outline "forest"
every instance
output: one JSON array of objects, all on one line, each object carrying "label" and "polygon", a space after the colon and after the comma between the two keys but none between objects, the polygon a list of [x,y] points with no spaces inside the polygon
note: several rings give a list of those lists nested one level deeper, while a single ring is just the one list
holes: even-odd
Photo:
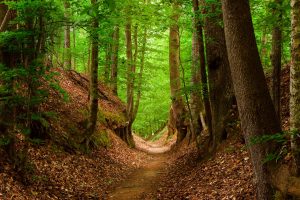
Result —
[{"label": "forest", "polygon": [[252,200],[300,200],[300,0],[0,0],[0,200],[88,199],[119,200]]}]

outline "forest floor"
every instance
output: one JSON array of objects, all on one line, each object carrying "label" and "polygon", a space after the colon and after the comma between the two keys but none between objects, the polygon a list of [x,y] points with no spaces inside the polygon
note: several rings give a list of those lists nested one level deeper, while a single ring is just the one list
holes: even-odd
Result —
[{"label": "forest floor", "polygon": [[[118,185],[112,192],[108,194],[108,199],[113,200],[132,200],[143,199],[146,194],[152,193],[156,191],[156,188],[159,183],[159,176],[165,173],[168,159],[167,151],[169,151],[172,144],[174,140],[171,142],[165,142],[161,139],[155,142],[148,142],[137,136],[133,136],[136,144],[136,148],[144,152],[147,152],[148,160],[143,166],[134,171],[134,173]],[[162,137],[165,139],[167,134]]]},{"label": "forest floor", "polygon": [[191,199],[198,200],[227,199],[254,199],[254,189],[252,183],[252,178],[253,174],[249,156],[244,146],[238,138],[233,137],[223,143],[214,157],[204,160],[199,160],[198,151],[194,144],[179,151],[167,151],[171,143],[164,144],[161,140],[157,142],[147,142],[135,136],[137,148],[147,153],[148,161],[117,185],[112,191],[108,192],[107,199],[116,200],[146,200],[163,199],[170,200]]}]

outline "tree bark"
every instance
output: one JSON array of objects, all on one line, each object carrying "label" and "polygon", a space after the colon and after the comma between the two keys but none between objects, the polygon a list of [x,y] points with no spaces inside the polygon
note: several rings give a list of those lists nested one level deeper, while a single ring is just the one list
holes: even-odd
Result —
[{"label": "tree bark", "polygon": [[112,53],[111,64],[111,86],[112,90],[116,96],[118,93],[117,81],[118,75],[118,63],[119,45],[119,26],[116,26],[113,35]]},{"label": "tree bark", "polygon": [[9,21],[10,21],[11,16],[11,12],[5,4],[1,4],[1,13],[2,11],[1,15],[0,32],[1,32],[5,31]]},{"label": "tree bark", "polygon": [[297,167],[297,176],[300,176],[300,119],[300,105],[299,107],[300,101],[300,0],[292,0],[291,3],[292,13],[291,11],[292,29],[292,39],[291,43],[292,51],[292,63],[290,73],[291,82],[290,83],[290,89],[291,93],[290,102],[290,128],[293,133],[292,140],[292,148],[295,160]]},{"label": "tree bark", "polygon": [[112,47],[109,41],[106,45],[106,47],[105,54],[106,52],[105,60],[104,75],[104,80],[106,84],[107,82],[108,84],[110,75],[111,67],[111,57]]},{"label": "tree bark", "polygon": [[251,139],[257,136],[268,135],[281,132],[280,124],[268,90],[255,39],[249,4],[249,0],[222,0],[222,6],[225,29],[225,35],[228,55],[235,93],[239,111],[243,133],[247,144],[248,144],[255,175],[255,181],[257,188],[257,199],[264,200],[273,199],[273,192],[271,184],[268,182],[270,174],[268,170],[268,163],[262,163],[266,156],[273,152],[276,148],[275,144],[266,143],[256,144],[251,144]]},{"label": "tree bark", "polygon": [[[198,34],[197,28],[199,21],[199,9],[198,2],[197,0],[193,0],[194,16],[193,23],[194,29],[193,27],[192,49],[192,60],[191,71],[192,75],[191,82],[192,89],[191,90],[191,118],[192,123],[191,130],[192,137],[191,138],[192,141],[195,140],[197,136],[199,136],[201,132],[203,127],[201,127],[201,111],[203,111],[204,107],[201,96],[201,63],[203,63],[203,58],[200,58]],[[202,60],[201,62],[199,61]]]},{"label": "tree bark", "polygon": [[177,139],[176,143],[179,144],[183,141],[187,133],[187,129],[185,125],[185,109],[182,97],[180,93],[181,93],[180,68],[180,49],[179,28],[178,23],[180,11],[180,6],[176,1],[172,5],[172,11],[170,31],[169,40],[169,55],[170,77],[170,83],[172,103],[169,123],[175,123],[171,126],[176,129],[177,133]]},{"label": "tree bark", "polygon": [[8,8],[4,3],[3,5],[2,1],[0,1],[0,27],[2,23],[3,22],[8,9]]},{"label": "tree bark", "polygon": [[71,69],[72,64],[71,51],[71,34],[69,22],[68,21],[70,16],[69,12],[70,14],[69,7],[70,9],[70,4],[69,0],[65,0],[64,2],[65,14],[65,21],[66,19],[64,34],[64,68],[67,69]]},{"label": "tree bark", "polygon": [[91,48],[92,44],[90,40],[89,42],[88,49],[88,58],[87,65],[87,69],[86,73],[88,73],[88,75],[91,71]]},{"label": "tree bark", "polygon": [[272,98],[275,109],[277,113],[278,118],[280,119],[280,88],[281,66],[281,62],[282,52],[281,54],[282,48],[282,33],[281,29],[282,17],[282,10],[281,6],[282,4],[282,0],[275,0],[276,6],[277,6],[273,11],[274,16],[276,19],[275,25],[274,25],[272,33],[272,44],[271,57],[271,61],[273,69],[272,76]]},{"label": "tree bark", "polygon": [[227,137],[226,129],[226,120],[232,106],[234,95],[231,75],[226,46],[224,28],[220,25],[223,20],[222,17],[222,13],[217,13],[221,8],[221,4],[220,6],[214,3],[209,3],[209,2],[204,4],[207,9],[208,14],[214,13],[215,17],[206,17],[205,20],[206,49],[207,62],[208,66],[209,90],[209,96],[211,105],[212,119],[211,117],[212,123],[213,147],[214,150],[222,139]]},{"label": "tree bark", "polygon": [[[74,25],[73,30],[73,48],[75,52],[76,46],[76,30]],[[73,68],[76,72],[76,56],[73,56]]]},{"label": "tree bark", "polygon": [[[89,147],[90,138],[95,131],[96,129],[97,120],[98,106],[98,65],[99,43],[99,36],[97,30],[98,32],[99,25],[98,16],[96,16],[92,18],[92,22],[91,39],[92,37],[91,46],[91,57],[90,78],[90,91],[89,112],[90,110],[86,134],[86,147],[88,151]],[[91,3],[93,7],[94,5],[96,11],[98,11],[98,5],[97,0],[91,0]]]},{"label": "tree bark", "polygon": [[[0,27],[2,27],[3,22],[5,19],[6,13],[7,15],[8,8],[5,4],[1,3],[0,4]],[[3,63],[3,58],[4,60],[3,55],[2,48],[0,48],[0,63]],[[1,28],[0,31],[1,33]]]},{"label": "tree bark", "polygon": [[140,100],[142,95],[142,91],[143,75],[144,68],[145,62],[145,56],[147,40],[147,28],[144,29],[143,38],[143,43],[141,51],[140,68],[139,74],[138,78],[137,93],[136,99],[133,112],[133,121],[135,120],[137,115],[140,102]]},{"label": "tree bark", "polygon": [[132,46],[131,26],[131,22],[129,20],[125,28],[126,44],[126,48],[127,66],[127,116],[129,121],[131,121],[131,116],[133,109],[133,97],[134,99],[133,93],[133,89],[134,85],[133,78],[135,70],[133,63]]},{"label": "tree bark", "polygon": [[128,17],[127,22],[125,28],[126,47],[127,67],[127,103],[126,110],[128,123],[124,138],[123,139],[125,142],[131,146],[133,146],[132,132],[131,127],[132,129],[132,117],[134,105],[134,84],[135,66],[132,53],[132,35],[131,37],[132,32],[132,28],[131,19],[129,18]]}]

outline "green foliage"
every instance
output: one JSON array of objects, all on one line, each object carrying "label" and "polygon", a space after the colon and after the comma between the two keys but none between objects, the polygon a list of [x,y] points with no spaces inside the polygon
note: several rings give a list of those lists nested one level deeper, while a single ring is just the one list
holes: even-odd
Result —
[{"label": "green foliage", "polygon": [[281,148],[276,150],[275,152],[271,152],[268,154],[266,156],[263,161],[263,163],[266,163],[271,161],[275,161],[277,162],[285,156],[288,152],[287,145],[288,147],[289,139],[290,137],[293,133],[289,131],[285,132],[283,132],[270,135],[264,135],[251,138],[251,145],[255,145],[260,144],[266,145],[267,144],[272,145],[272,143],[278,143]]},{"label": "green foliage", "polygon": [[[60,93],[66,96],[63,90],[55,84],[54,76],[50,71],[51,65],[46,63],[47,51],[50,47],[51,39],[55,34],[56,28],[62,24],[53,22],[62,17],[59,7],[56,1],[44,0],[31,1],[23,0],[18,1],[4,1],[8,6],[9,10],[14,11],[8,25],[4,31],[0,33],[0,51],[4,56],[0,60],[0,108],[1,106],[0,115],[0,123],[4,128],[5,132],[1,134],[1,138],[7,141],[5,137],[14,137],[11,133],[22,133],[27,137],[34,132],[38,132],[49,127],[49,118],[54,117],[53,113],[41,112],[39,108],[47,99],[49,95],[49,85]],[[43,142],[32,138],[29,141],[37,145]]]},{"label": "green foliage", "polygon": [[[127,17],[131,18],[132,24],[138,26],[138,52],[141,52],[143,31],[146,27],[148,33],[144,72],[142,83],[142,96],[136,120],[133,126],[133,131],[147,138],[167,122],[169,115],[169,110],[171,102],[169,76],[169,31],[171,10],[171,1],[167,0],[148,1],[147,5],[141,0],[98,0],[98,11],[91,4],[89,0],[70,0],[70,7],[66,11],[62,1],[54,0],[38,0],[32,1],[20,0],[18,1],[4,1],[10,8],[18,13],[15,19],[10,22],[8,30],[0,33],[0,48],[4,49],[14,57],[20,58],[20,54],[24,57],[37,54],[29,64],[21,61],[23,59],[16,59],[13,67],[4,62],[0,64],[0,115],[16,110],[20,111],[15,119],[6,120],[6,125],[12,127],[12,123],[16,123],[21,132],[29,134],[31,129],[27,121],[38,122],[44,127],[49,127],[49,118],[56,118],[54,113],[43,113],[35,108],[44,103],[48,97],[50,88],[58,92],[65,101],[69,100],[68,94],[60,87],[55,77],[56,73],[51,72],[52,65],[59,67],[63,65],[65,54],[64,45],[64,29],[66,24],[71,26],[71,44],[74,40],[77,45],[71,45],[70,53],[73,58],[73,69],[85,73],[89,72],[88,65],[90,57],[90,41],[94,34],[99,35],[100,52],[99,59],[99,75],[101,82],[104,78],[104,71],[106,63],[106,48],[113,43],[112,35],[115,25],[120,27],[119,63],[118,70],[118,93],[121,99],[126,103],[126,83],[127,79],[126,60],[126,54],[124,28]],[[290,59],[290,8],[288,0],[284,0],[281,7],[272,0],[261,1],[257,0],[250,0],[256,39],[263,64],[266,71],[270,71],[271,32],[273,27],[277,22],[271,10],[280,9],[283,13],[283,20],[281,25],[283,30],[283,62],[287,63]],[[199,17],[203,23],[205,18],[216,20],[223,27],[223,23],[217,18],[222,12],[219,8],[213,12],[199,13],[195,16],[192,10],[192,0],[180,0],[181,7],[180,12],[179,28],[182,72],[181,81],[186,83],[178,94],[190,98],[189,94],[193,91],[201,91],[201,85],[195,86],[190,85],[191,74],[192,34],[193,30],[192,21],[193,17]],[[123,117],[113,113],[108,113],[101,111],[98,118],[102,123],[106,123],[106,119],[121,123],[126,121]],[[284,143],[284,137],[277,134],[271,137],[267,135],[255,140],[256,143],[270,142],[274,141]],[[33,38],[35,42],[44,33],[45,47],[40,53],[29,45]],[[99,17],[100,28],[96,30],[91,28],[91,17]],[[137,73],[131,75],[137,80],[141,62],[140,53],[137,60]],[[216,0],[207,0],[206,4],[221,4]],[[45,59],[51,57],[51,64],[45,64]],[[3,137],[0,141],[4,144],[8,141]],[[44,21],[44,26],[39,25],[40,20]],[[65,17],[64,13],[69,13],[69,17]],[[203,10],[209,8],[202,5]],[[209,43],[211,38],[205,38]],[[18,24],[18,29],[13,28]],[[264,44],[263,37],[267,40]]]},{"label": "green foliage", "polygon": [[121,125],[126,123],[126,120],[125,115],[120,114],[120,113],[115,112],[101,111],[103,110],[99,111],[99,112],[103,113],[103,117],[106,119],[106,120],[103,121],[103,122],[107,123],[106,122],[107,119],[107,121],[112,122],[116,124]]},{"label": "green foliage", "polygon": [[2,147],[7,146],[10,142],[10,138],[8,137],[6,137],[2,135],[1,137],[0,135],[0,147]]},{"label": "green foliage", "polygon": [[264,143],[271,142],[273,141],[281,144],[287,142],[287,137],[286,137],[289,132],[281,132],[283,133],[278,133],[270,135],[265,135],[254,137],[251,139],[251,143],[254,144],[259,144]]},{"label": "green foliage", "polygon": [[[283,61],[281,62],[285,63],[289,62],[290,58],[290,36],[291,32],[290,21],[290,1],[286,0],[282,1],[282,5],[280,6],[272,0],[261,1],[259,0],[251,0],[250,2],[251,4],[252,18],[255,31],[256,39],[262,62],[265,69],[268,73],[271,69],[270,55],[272,42],[271,43],[272,37],[272,29],[275,24],[279,25],[277,19],[278,16],[274,16],[273,8],[274,9],[276,8],[282,10],[282,18],[283,18],[281,26],[283,33],[283,38],[282,36],[283,44],[283,57],[282,55]],[[265,37],[265,45],[263,42],[263,37]],[[264,55],[263,51],[267,52]]]}]

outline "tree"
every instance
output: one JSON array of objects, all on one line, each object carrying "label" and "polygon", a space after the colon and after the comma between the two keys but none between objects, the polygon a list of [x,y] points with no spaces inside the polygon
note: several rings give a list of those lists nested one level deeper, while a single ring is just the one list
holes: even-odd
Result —
[{"label": "tree", "polygon": [[98,36],[99,21],[98,16],[99,18],[98,11],[99,5],[97,1],[98,0],[91,0],[91,2],[93,9],[94,13],[97,13],[92,17],[91,40],[91,56],[90,77],[90,87],[89,92],[90,90],[89,112],[90,110],[88,121],[86,132],[85,140],[86,144],[86,148],[88,149],[90,140],[90,138],[95,131],[97,122],[98,106],[98,66],[99,44],[99,34]]},{"label": "tree", "polygon": [[112,49],[112,45],[110,41],[109,40],[106,44],[105,55],[106,53],[105,58],[104,74],[104,80],[107,84],[109,81],[110,73],[111,69],[111,65]]},{"label": "tree", "polygon": [[[135,103],[133,113],[133,121],[135,121],[138,111],[141,98],[142,94],[142,91],[143,75],[145,63],[145,57],[147,41],[147,27],[144,28],[143,37],[141,52],[140,65],[140,70],[138,76],[137,94]],[[137,40],[136,42],[136,49],[137,47]],[[136,37],[137,39],[137,36]]]},{"label": "tree", "polygon": [[71,27],[69,24],[70,13],[69,8],[70,10],[70,4],[69,0],[65,0],[64,2],[65,14],[66,24],[65,22],[64,39],[64,65],[65,69],[71,69],[72,64],[71,49]]},{"label": "tree", "polygon": [[212,143],[213,142],[212,127],[211,107],[209,99],[209,86],[207,76],[206,64],[205,57],[205,53],[203,35],[203,26],[199,18],[200,11],[199,7],[199,3],[197,0],[193,0],[193,9],[196,16],[198,16],[196,21],[195,23],[195,27],[197,34],[197,42],[199,50],[200,67],[200,71],[202,91],[202,99],[204,104],[205,116],[209,135],[210,139],[210,143]]},{"label": "tree", "polygon": [[1,11],[0,26],[0,32],[1,32],[5,31],[9,21],[10,21],[11,15],[11,11],[9,11],[7,5],[5,5],[2,1],[0,5],[1,10],[0,11]]},{"label": "tree", "polygon": [[215,3],[210,3],[207,1],[205,1],[206,15],[207,16],[204,21],[204,28],[206,40],[206,53],[208,69],[209,89],[209,97],[211,105],[212,119],[212,134],[214,139],[213,144],[214,149],[222,139],[227,137],[226,129],[226,122],[228,115],[233,103],[234,95],[232,82],[229,63],[227,54],[225,36],[224,29],[221,25],[222,21],[221,4],[220,6],[219,1]]},{"label": "tree", "polygon": [[292,148],[297,167],[297,176],[300,176],[300,136],[299,132],[300,128],[300,109],[299,105],[300,101],[300,0],[292,0],[291,2],[292,12],[291,16],[292,24],[292,62],[290,72],[290,76],[291,80],[290,85],[290,90],[291,94],[290,101],[290,128],[293,133],[292,144]]},{"label": "tree", "polygon": [[[191,87],[192,85],[191,92],[191,123],[192,121],[191,132],[192,136],[191,139],[193,142],[196,138],[196,137],[200,135],[202,129],[201,125],[201,112],[204,110],[201,96],[201,92],[199,92],[201,87],[201,64],[205,63],[205,61],[203,57],[200,58],[198,34],[197,27],[200,22],[199,19],[199,9],[198,2],[197,0],[193,0],[194,17],[193,22],[193,28],[192,49],[192,58],[191,71],[192,75],[191,80]],[[203,54],[200,55],[203,56]]]},{"label": "tree", "polygon": [[[74,25],[73,27],[73,31],[72,29],[73,37],[73,48],[75,51],[76,47],[76,29]],[[73,69],[76,70],[76,56],[73,56]]]},{"label": "tree", "polygon": [[129,18],[128,16],[125,28],[126,48],[127,68],[127,105],[126,109],[127,119],[128,120],[126,129],[125,133],[122,138],[125,142],[126,141],[128,145],[134,146],[133,142],[132,133],[133,114],[134,104],[134,78],[136,69],[135,62],[132,52],[132,24],[130,16]]},{"label": "tree", "polygon": [[[176,129],[177,133],[177,144],[181,143],[185,137],[187,133],[187,128],[185,124],[185,113],[186,113],[183,100],[181,95],[181,91],[180,68],[180,45],[179,28],[178,23],[180,12],[180,4],[176,1],[172,3],[172,11],[170,28],[169,43],[169,57],[170,77],[170,81],[171,95],[172,103],[171,107],[169,123]],[[173,130],[168,130],[171,131]]]},{"label": "tree", "polygon": [[242,129],[246,141],[249,146],[249,150],[254,170],[257,189],[257,199],[273,199],[273,192],[271,184],[268,180],[271,175],[268,166],[271,163],[263,163],[263,160],[276,149],[276,145],[264,143],[251,145],[251,138],[265,135],[269,135],[281,132],[280,124],[278,120],[276,112],[270,97],[258,51],[255,39],[253,26],[251,18],[250,8],[248,0],[222,0],[222,6],[225,31],[225,35],[228,55],[235,93],[241,120]]},{"label": "tree", "polygon": [[282,42],[282,14],[282,10],[281,5],[282,7],[282,1],[280,0],[275,0],[275,7],[273,10],[274,18],[275,16],[275,21],[273,26],[272,37],[271,63],[272,63],[273,68],[272,79],[272,98],[279,120],[280,118],[280,82],[281,72]]},{"label": "tree", "polygon": [[119,94],[118,93],[117,81],[118,75],[118,63],[119,45],[119,35],[120,29],[119,31],[119,26],[115,26],[113,34],[112,54],[111,57],[111,78],[110,76],[111,87],[115,95]]},{"label": "tree", "polygon": [[[0,5],[0,32],[4,30],[5,23],[3,23],[5,20],[5,18],[7,14],[8,9],[6,5],[1,2]],[[0,50],[0,63],[4,62],[3,61],[3,57],[2,53],[3,54],[2,50]]]}]

